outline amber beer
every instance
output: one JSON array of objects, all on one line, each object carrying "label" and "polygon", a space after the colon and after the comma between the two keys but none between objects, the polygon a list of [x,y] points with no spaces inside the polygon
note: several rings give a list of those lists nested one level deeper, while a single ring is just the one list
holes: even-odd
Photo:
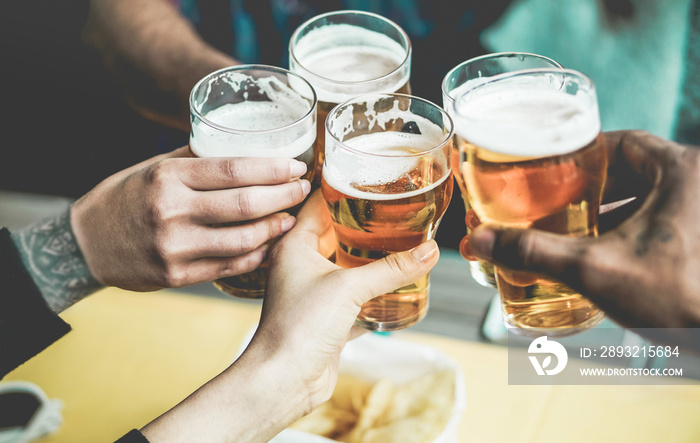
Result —
[{"label": "amber beer", "polygon": [[[443,102],[443,106],[449,114],[454,108],[454,99],[494,76],[519,70],[541,68],[562,68],[559,64],[551,59],[537,54],[518,52],[502,52],[483,55],[465,61],[456,66],[446,74],[441,85]],[[464,202],[466,215],[465,221],[468,235],[481,223],[471,206],[468,199],[468,192],[459,172],[460,152],[466,152],[463,146],[466,142],[456,133],[454,144],[454,154],[453,167],[455,179],[459,187]],[[485,261],[478,260],[469,262],[472,278],[482,286],[496,287],[495,273],[492,263]],[[460,245],[460,249],[468,239],[466,237]]]},{"label": "amber beer", "polygon": [[[470,201],[482,222],[521,228],[533,228],[571,236],[597,236],[597,217],[607,170],[607,157],[600,129],[600,122],[594,85],[588,78],[574,71],[531,70],[507,74],[469,90],[455,101],[455,116],[457,131],[466,142],[460,167],[460,172],[469,190]],[[520,334],[561,336],[574,334],[597,324],[605,317],[596,305],[564,284],[541,276],[496,267],[496,276],[506,324]]]},{"label": "amber beer", "polygon": [[[337,238],[336,263],[343,267],[357,267],[396,252],[409,250],[434,236],[452,195],[451,152],[452,122],[440,108],[428,102],[406,95],[387,94],[363,96],[336,107],[329,116],[327,123],[327,153],[323,170],[321,187],[330,212]],[[373,299],[363,306],[355,325],[372,330],[396,330],[414,324],[424,317],[428,306],[429,274],[412,284]]]},{"label": "amber beer", "polygon": [[[194,88],[190,97],[191,120],[190,151],[196,157],[232,157],[293,158],[307,164],[307,172],[302,178],[312,182],[316,168],[314,146],[316,134],[316,98],[312,86],[302,78],[283,69],[261,65],[240,65],[214,72],[200,81]],[[263,296],[268,274],[266,261],[257,270],[240,275],[216,280],[213,285],[229,294],[246,298],[259,298]],[[293,215],[298,211],[299,206],[285,210]]]},{"label": "amber beer", "polygon": [[373,93],[410,93],[409,79],[410,73],[411,48],[408,36],[398,25],[379,15],[358,11],[338,11],[317,16],[302,24],[291,37],[289,50],[290,54],[290,70],[307,79],[313,86],[318,96],[318,124],[315,149],[317,153],[318,179],[323,162],[325,147],[325,122],[330,110],[340,103],[362,94]]}]

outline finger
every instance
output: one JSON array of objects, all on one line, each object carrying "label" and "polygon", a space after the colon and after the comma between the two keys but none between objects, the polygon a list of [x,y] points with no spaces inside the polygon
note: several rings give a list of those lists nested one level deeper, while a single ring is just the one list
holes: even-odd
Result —
[{"label": "finger", "polygon": [[435,240],[429,240],[411,250],[392,254],[381,259],[360,267],[343,270],[348,281],[352,282],[358,289],[355,293],[358,298],[354,301],[359,305],[362,305],[371,299],[378,296],[415,282],[428,273],[437,262],[439,257],[439,250]]},{"label": "finger", "polygon": [[294,217],[284,213],[275,213],[263,218],[243,224],[232,226],[223,226],[203,227],[204,232],[197,236],[197,248],[194,253],[195,258],[210,257],[235,257],[244,255],[258,248],[268,242],[279,237],[293,227],[296,221]]},{"label": "finger", "polygon": [[531,229],[498,228],[491,226],[481,226],[472,232],[470,241],[471,251],[478,257],[515,271],[525,271],[552,276],[563,281],[577,275],[580,264],[585,257],[590,240],[588,237],[574,238],[564,236]]},{"label": "finger", "polygon": [[335,249],[335,239],[332,230],[330,214],[322,194],[321,190],[317,190],[309,197],[302,208],[298,213],[295,228],[290,232],[290,236],[294,237],[296,241],[303,241],[313,249],[320,252],[329,250],[329,243],[331,244],[330,250]]},{"label": "finger", "polygon": [[292,207],[301,203],[310,191],[310,183],[306,180],[296,180],[292,182],[271,186],[251,186],[224,190],[201,192],[196,196],[194,203],[196,208],[192,213],[193,221],[203,224],[210,224],[236,222],[254,220]]},{"label": "finger", "polygon": [[298,160],[278,158],[191,158],[178,167],[178,176],[183,183],[194,190],[211,190],[235,188],[259,185],[273,185],[287,183],[300,177],[306,172],[306,165]]},{"label": "finger", "polygon": [[660,179],[662,169],[678,158],[683,146],[655,136],[644,131],[617,131],[604,133],[608,154],[608,177],[606,185],[604,202],[612,202],[632,197],[643,197],[647,195],[654,184]]},{"label": "finger", "polygon": [[163,287],[181,287],[215,280],[242,274],[255,270],[265,261],[269,249],[269,245],[261,245],[261,246],[245,254],[234,257],[219,258],[209,257],[189,262],[186,266],[183,267],[180,275],[170,279]]},{"label": "finger", "polygon": [[297,230],[303,230],[320,234],[324,232],[331,220],[330,215],[327,210],[327,205],[323,196],[322,192],[319,188],[308,198],[298,215]]}]

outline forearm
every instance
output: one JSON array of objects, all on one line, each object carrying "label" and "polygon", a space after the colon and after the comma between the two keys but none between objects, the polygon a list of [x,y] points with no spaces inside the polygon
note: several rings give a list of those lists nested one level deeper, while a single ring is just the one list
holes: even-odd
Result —
[{"label": "forearm", "polygon": [[20,230],[12,238],[21,256],[24,265],[50,307],[55,312],[60,312],[101,287],[89,271],[71,228],[69,210],[51,219],[44,220]]},{"label": "forearm", "polygon": [[90,12],[83,36],[86,43],[98,49],[106,67],[124,89],[125,98],[140,112],[147,117],[183,129],[188,128],[188,96],[195,83],[208,73],[238,62],[207,44],[173,6],[164,0],[91,0]]},{"label": "forearm", "polygon": [[289,359],[267,356],[249,350],[230,367],[191,395],[181,403],[141,430],[151,443],[203,441],[212,442],[225,441],[248,442],[266,442],[303,415],[309,412],[310,406],[308,397],[295,376],[289,372],[294,365]]}]

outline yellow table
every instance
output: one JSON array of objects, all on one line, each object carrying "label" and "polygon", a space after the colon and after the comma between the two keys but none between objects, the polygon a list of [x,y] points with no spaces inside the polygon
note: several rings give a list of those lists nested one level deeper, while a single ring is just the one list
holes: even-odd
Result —
[{"label": "yellow table", "polygon": [[[39,355],[8,375],[4,380],[26,380],[40,385],[50,398],[61,398],[64,403],[64,423],[59,431],[40,442],[112,442],[131,429],[140,427],[171,407],[224,368],[233,360],[243,339],[259,318],[259,305],[165,291],[153,293],[134,293],[110,288],[92,296],[61,314],[73,326],[73,331]],[[397,332],[396,337],[436,347],[456,360],[464,372],[468,404],[460,426],[460,442],[700,442],[700,386],[508,386],[507,381],[507,351],[500,347],[407,331]]]}]

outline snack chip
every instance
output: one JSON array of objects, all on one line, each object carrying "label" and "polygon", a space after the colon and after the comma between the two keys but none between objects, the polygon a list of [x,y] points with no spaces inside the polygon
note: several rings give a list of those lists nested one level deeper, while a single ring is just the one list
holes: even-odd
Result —
[{"label": "snack chip", "polygon": [[435,441],[443,432],[454,415],[455,408],[460,411],[463,406],[456,408],[457,376],[456,369],[449,367],[438,368],[403,382],[396,382],[386,376],[371,382],[353,374],[341,373],[333,394],[329,400],[291,426],[292,429],[317,435],[340,442],[349,443],[427,443]]}]

